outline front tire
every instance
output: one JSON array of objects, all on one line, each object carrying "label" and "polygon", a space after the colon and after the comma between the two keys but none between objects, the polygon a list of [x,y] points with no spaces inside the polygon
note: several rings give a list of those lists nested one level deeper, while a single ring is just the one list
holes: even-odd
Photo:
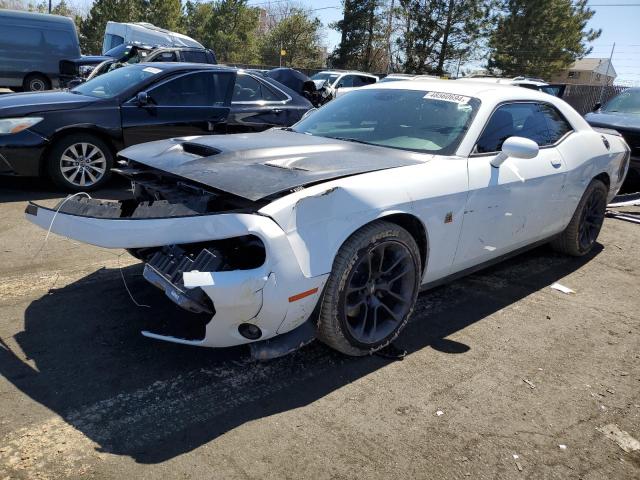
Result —
[{"label": "front tire", "polygon": [[420,286],[421,260],[419,249],[413,237],[403,227],[384,221],[376,221],[355,232],[343,245],[338,252],[322,298],[317,328],[317,337],[327,345],[347,355],[360,356],[372,353],[384,347],[396,338],[407,323],[414,307]]},{"label": "front tire", "polygon": [[569,224],[559,237],[552,241],[551,245],[556,251],[574,256],[582,256],[587,254],[593,249],[602,226],[606,210],[608,190],[606,186],[602,181],[595,179],[588,185]]},{"label": "front tire", "polygon": [[97,136],[90,134],[79,133],[64,137],[56,142],[48,155],[47,166],[50,177],[56,185],[66,190],[77,192],[95,190],[104,184],[110,176],[110,171],[113,164],[113,154],[109,146]]}]

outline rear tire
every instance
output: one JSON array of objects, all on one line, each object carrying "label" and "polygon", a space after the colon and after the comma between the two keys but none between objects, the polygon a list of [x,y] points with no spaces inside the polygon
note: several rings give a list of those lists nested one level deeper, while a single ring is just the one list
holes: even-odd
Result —
[{"label": "rear tire", "polygon": [[51,88],[51,83],[49,79],[45,76],[40,74],[32,74],[24,78],[23,84],[23,90],[29,92],[38,92],[52,89]]},{"label": "rear tire", "polygon": [[360,356],[372,353],[384,347],[396,338],[407,323],[413,310],[419,290],[421,275],[421,261],[420,252],[415,240],[406,230],[395,224],[383,221],[375,221],[352,234],[338,251],[321,302],[317,331],[318,338],[327,345],[347,355]]},{"label": "rear tire", "polygon": [[47,157],[47,168],[50,176],[54,183],[63,189],[74,192],[95,190],[103,185],[109,179],[113,162],[113,153],[109,146],[97,136],[87,133],[76,133],[62,138],[54,144]]},{"label": "rear tire", "polygon": [[581,256],[585,255],[591,251],[595,244],[603,223],[606,209],[608,190],[606,186],[602,181],[594,179],[588,186],[580,201],[568,226],[559,236],[551,242],[551,246],[557,251],[563,253],[574,256]]}]

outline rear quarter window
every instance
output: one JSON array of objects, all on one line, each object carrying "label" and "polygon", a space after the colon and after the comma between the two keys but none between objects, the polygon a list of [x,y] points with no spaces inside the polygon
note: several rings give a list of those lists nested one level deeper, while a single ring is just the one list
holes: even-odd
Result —
[{"label": "rear quarter window", "polygon": [[205,52],[199,51],[182,51],[182,55],[185,62],[196,63],[207,63],[207,56]]}]

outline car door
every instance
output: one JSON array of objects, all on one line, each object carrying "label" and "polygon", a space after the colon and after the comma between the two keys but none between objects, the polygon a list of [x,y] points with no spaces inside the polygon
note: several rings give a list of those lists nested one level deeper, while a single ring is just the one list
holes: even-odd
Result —
[{"label": "car door", "polygon": [[296,122],[291,117],[292,113],[290,107],[291,99],[288,95],[254,76],[247,73],[238,73],[235,82],[231,103],[231,110],[227,124],[227,133],[255,132],[278,126],[287,126]]},{"label": "car door", "polygon": [[209,134],[216,132],[227,121],[233,82],[236,74],[229,72],[197,71],[199,72],[180,73],[169,79],[164,79],[146,90],[148,100],[146,104],[141,104],[136,95],[121,105],[121,113],[124,141],[126,146],[149,141],[173,137]]},{"label": "car door", "polygon": [[[468,160],[469,191],[460,238],[454,261],[453,271],[462,270],[495,258],[558,232],[562,225],[563,190],[566,173],[566,165],[557,146],[572,131],[570,125],[552,105],[531,102],[504,103],[494,111]],[[498,168],[492,166],[490,162],[497,155],[506,139],[513,136],[523,137],[535,141],[540,148],[537,156],[531,159],[509,158]],[[556,119],[556,126],[550,129],[551,117]],[[557,119],[562,125],[559,129]]]},{"label": "car door", "polygon": [[341,77],[338,81],[335,86],[336,94],[336,98],[345,94],[354,89],[354,82],[358,82],[356,75],[350,74],[346,74]]}]

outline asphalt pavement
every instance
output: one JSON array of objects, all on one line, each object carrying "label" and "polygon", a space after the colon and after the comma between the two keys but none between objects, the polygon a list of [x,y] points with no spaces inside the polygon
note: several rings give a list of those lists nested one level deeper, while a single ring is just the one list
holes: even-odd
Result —
[{"label": "asphalt pavement", "polygon": [[[402,362],[379,357],[347,358],[317,342],[282,359],[264,363],[251,362],[246,347],[217,350],[174,345],[142,337],[139,331],[191,319],[141,277],[141,264],[126,253],[92,247],[53,235],[44,243],[46,233],[23,219],[26,200],[34,199],[53,206],[63,195],[42,181],[0,177],[0,478],[101,479],[143,478],[216,479],[408,479],[629,479],[640,478],[640,452],[632,449],[640,435],[640,224],[607,218],[596,250],[586,258],[568,258],[542,246],[500,265],[421,295],[412,321],[396,343],[409,352]],[[122,199],[127,185],[115,183],[93,196]],[[568,295],[550,287],[555,281],[576,292]],[[136,302],[147,306],[136,306],[125,289],[123,276]],[[639,206],[625,210],[640,215]]]}]

